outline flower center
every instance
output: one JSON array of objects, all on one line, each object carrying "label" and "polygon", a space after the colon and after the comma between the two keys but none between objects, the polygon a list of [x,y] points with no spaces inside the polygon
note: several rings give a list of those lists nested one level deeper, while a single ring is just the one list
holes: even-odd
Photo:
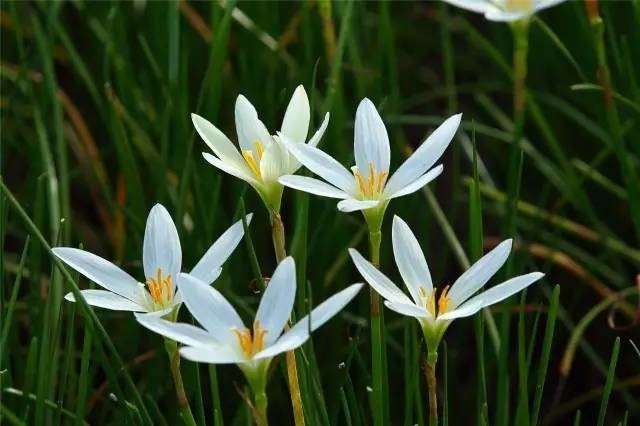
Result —
[{"label": "flower center", "polygon": [[504,4],[504,10],[511,12],[525,12],[530,10],[532,6],[532,0],[506,0]]},{"label": "flower center", "polygon": [[157,268],[156,276],[147,278],[146,283],[150,294],[155,304],[163,306],[173,298],[173,294],[172,279],[171,275],[164,276],[161,268]]},{"label": "flower center", "polygon": [[428,292],[424,287],[420,287],[419,290],[423,305],[434,317],[446,313],[450,302],[450,298],[448,296],[448,292],[450,287],[448,284],[443,290],[438,298],[438,302],[437,311],[436,310],[436,297],[435,297],[437,289],[433,288],[431,292]]},{"label": "flower center", "polygon": [[244,354],[249,358],[250,358],[264,348],[264,338],[268,331],[260,328],[260,321],[256,320],[253,325],[253,331],[246,329],[241,330],[234,327],[233,331],[238,339],[239,344]]},{"label": "flower center", "polygon": [[262,143],[259,139],[254,142],[255,150],[243,150],[242,155],[251,171],[258,180],[262,179],[259,165],[264,152],[264,148]]},{"label": "flower center", "polygon": [[367,198],[374,198],[380,195],[384,187],[388,175],[388,171],[376,171],[374,165],[370,161],[369,166],[368,176],[363,176],[360,170],[356,167],[353,168],[353,174],[361,194]]}]

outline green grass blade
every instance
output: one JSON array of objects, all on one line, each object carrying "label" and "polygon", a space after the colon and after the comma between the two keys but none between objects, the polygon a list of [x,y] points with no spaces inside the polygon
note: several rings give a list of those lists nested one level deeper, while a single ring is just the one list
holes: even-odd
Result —
[{"label": "green grass blade", "polygon": [[540,411],[545,381],[546,381],[555,327],[555,322],[559,305],[560,285],[555,285],[551,298],[551,300],[547,314],[547,320],[542,345],[536,385],[531,414],[531,420],[530,424],[537,425]]},{"label": "green grass blade", "polygon": [[609,399],[615,379],[615,372],[620,349],[620,337],[616,337],[612,352],[607,376],[602,394],[600,406],[597,421],[597,426],[602,426],[604,425]]}]

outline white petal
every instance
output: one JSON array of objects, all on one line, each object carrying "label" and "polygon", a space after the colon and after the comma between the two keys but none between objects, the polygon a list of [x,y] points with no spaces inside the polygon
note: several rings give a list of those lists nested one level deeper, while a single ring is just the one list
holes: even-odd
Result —
[{"label": "white petal", "polygon": [[283,120],[281,128],[281,133],[285,135],[294,142],[299,143],[304,143],[307,136],[310,118],[310,109],[308,97],[302,85],[299,85],[295,90],[287,107]]},{"label": "white petal", "polygon": [[[224,232],[211,246],[194,267],[190,273],[190,275],[195,277],[206,284],[211,284],[220,274],[222,264],[227,260],[242,239],[244,232],[242,220],[239,220]],[[246,219],[247,225],[251,223],[252,214],[247,214]]]},{"label": "white petal", "polygon": [[114,264],[100,257],[93,254],[76,248],[60,247],[52,248],[53,253],[59,258],[71,267],[95,283],[108,290],[141,305],[145,303],[136,280]]},{"label": "white petal", "polygon": [[450,117],[441,124],[397,170],[390,178],[386,186],[386,191],[393,193],[397,192],[414,181],[425,173],[436,163],[450,143],[454,136],[461,121],[462,114],[458,114]]},{"label": "white petal", "polygon": [[269,346],[273,342],[279,337],[290,316],[294,301],[296,289],[296,279],[295,264],[292,257],[287,257],[278,265],[263,295],[256,315],[255,320],[260,322],[260,328],[267,330],[264,340],[265,346]]},{"label": "white petal", "polygon": [[290,142],[284,136],[282,140],[289,151],[297,160],[310,170],[330,183],[346,192],[351,194],[356,192],[355,178],[347,169],[330,156],[319,149],[305,144],[297,144]]},{"label": "white petal", "polygon": [[420,319],[433,319],[432,315],[424,308],[415,304],[411,303],[405,303],[393,302],[385,300],[384,303],[388,308],[402,315],[407,316],[414,317]]},{"label": "white petal", "polygon": [[346,199],[339,202],[337,206],[338,209],[343,212],[351,212],[355,211],[364,210],[376,207],[381,202],[377,200],[364,200]]},{"label": "white petal", "polygon": [[317,146],[327,128],[330,116],[329,112],[328,111],[325,115],[325,116],[321,125],[308,142],[308,145],[313,147]]},{"label": "white petal", "polygon": [[459,307],[453,310],[447,312],[441,315],[438,315],[436,321],[448,321],[453,320],[458,318],[467,317],[473,315],[483,308],[485,302],[481,299],[474,299],[476,300],[470,301]]},{"label": "white petal", "polygon": [[286,148],[282,147],[278,141],[274,141],[269,144],[263,154],[259,164],[261,176],[264,181],[269,182],[277,181],[277,179],[288,171],[288,159],[289,155]]},{"label": "white petal", "polygon": [[192,315],[208,332],[221,342],[230,343],[236,343],[236,338],[232,330],[235,329],[243,330],[245,327],[241,319],[231,304],[214,288],[187,274],[181,273],[178,277],[178,286],[185,304]]},{"label": "white petal", "polygon": [[407,224],[398,216],[394,216],[392,230],[392,235],[393,251],[396,263],[403,279],[410,293],[416,304],[422,304],[422,298],[420,292],[421,286],[429,295],[433,288],[430,272],[422,250],[415,236]]},{"label": "white petal", "polygon": [[390,199],[410,194],[420,189],[430,182],[436,178],[442,173],[443,169],[443,165],[438,165],[414,181],[399,189],[397,192],[393,193],[389,192],[385,187],[385,194]]},{"label": "white petal", "polygon": [[474,305],[481,301],[481,306],[478,310],[484,307],[492,305],[501,301],[522,290],[542,278],[545,274],[538,272],[531,273],[512,278],[483,292],[464,303],[459,309],[461,309],[469,305]]},{"label": "white petal", "polygon": [[196,347],[188,346],[180,348],[180,355],[191,361],[202,363],[217,364],[237,364],[246,362],[245,357],[241,354],[223,346],[213,346],[202,347]]},{"label": "white petal", "polygon": [[362,288],[364,284],[357,283],[351,285],[330,297],[315,308],[309,314],[304,317],[293,327],[287,333],[299,330],[315,331],[338,313],[357,295]]},{"label": "white petal", "polygon": [[365,280],[384,298],[390,301],[402,303],[411,304],[411,300],[392,282],[372,264],[362,257],[359,252],[354,249],[350,248],[349,252],[356,267]]},{"label": "white petal", "polygon": [[568,0],[537,0],[535,1],[534,2],[534,9],[537,11],[551,7]]},{"label": "white petal", "polygon": [[152,331],[163,336],[186,345],[195,346],[204,346],[220,344],[221,343],[217,340],[206,331],[193,325],[185,323],[176,323],[162,319],[152,315],[146,314],[135,314],[136,320],[142,325]]},{"label": "white petal", "polygon": [[261,142],[265,149],[271,144],[272,139],[264,124],[259,120],[257,112],[253,106],[243,95],[239,95],[236,101],[235,110],[235,122],[240,146],[243,151],[246,150],[254,151],[256,147],[256,142]]},{"label": "white petal", "polygon": [[[312,147],[316,147],[320,141],[328,125],[329,117],[329,113],[327,112],[323,121],[320,127],[306,144]],[[301,164],[293,154],[289,154],[289,174],[293,174],[300,168]]]},{"label": "white petal", "polygon": [[172,282],[175,286],[176,275],[181,271],[182,252],[177,230],[173,221],[167,210],[160,204],[156,204],[151,210],[147,219],[143,244],[143,265],[146,278],[152,278],[156,276],[158,269],[162,270],[163,276],[170,275],[172,278]]},{"label": "white petal", "polygon": [[191,114],[192,121],[198,133],[204,141],[215,154],[219,158],[223,161],[235,165],[236,167],[240,167],[244,164],[244,160],[232,142],[218,129],[211,123],[205,119],[195,114]]},{"label": "white petal", "polygon": [[[119,311],[145,312],[147,310],[139,304],[110,291],[92,289],[80,291],[87,304],[98,307]],[[72,292],[65,295],[65,299],[72,302],[76,301]]]},{"label": "white petal", "polygon": [[294,334],[289,331],[283,335],[274,343],[268,347],[254,355],[253,359],[257,360],[271,358],[277,355],[297,348],[304,344],[310,337],[309,332],[300,330]]},{"label": "white petal", "polygon": [[302,345],[309,337],[309,332],[317,329],[333,317],[340,311],[355,297],[364,284],[354,284],[335,294],[315,308],[310,314],[302,318],[296,325],[286,332],[273,344],[254,356],[254,359],[270,358],[280,353],[294,349]]},{"label": "white petal", "polygon": [[448,293],[448,297],[451,299],[452,307],[458,306],[463,302],[470,297],[479,289],[502,267],[509,255],[512,245],[512,240],[509,239],[504,241],[476,262],[455,281]]},{"label": "white petal", "polygon": [[356,164],[361,173],[367,174],[369,169],[369,165],[372,164],[377,172],[388,172],[390,163],[390,150],[388,134],[384,124],[375,106],[368,98],[364,98],[358,106],[356,113],[354,135],[354,147]]},{"label": "white petal", "polygon": [[208,153],[202,153],[205,160],[214,166],[227,173],[235,177],[245,181],[255,187],[261,185],[254,177],[249,168],[245,164],[240,167],[236,167],[230,163],[226,163],[218,158]]},{"label": "white petal", "polygon": [[285,186],[321,196],[340,199],[349,198],[347,194],[341,190],[320,180],[305,176],[293,175],[287,175],[280,177],[278,181]]},{"label": "white petal", "polygon": [[533,14],[533,10],[511,12],[498,9],[494,7],[487,10],[484,17],[488,20],[498,22],[511,22],[519,20],[527,17]]}]

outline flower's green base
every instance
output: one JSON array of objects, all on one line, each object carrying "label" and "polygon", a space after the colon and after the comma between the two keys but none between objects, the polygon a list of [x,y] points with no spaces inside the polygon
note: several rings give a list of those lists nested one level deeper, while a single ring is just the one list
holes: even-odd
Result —
[{"label": "flower's green base", "polygon": [[380,232],[383,220],[389,201],[387,200],[380,203],[377,207],[368,209],[362,210],[363,215],[367,224],[370,233]]},{"label": "flower's green base", "polygon": [[266,393],[266,387],[267,383],[268,371],[271,359],[266,359],[246,364],[238,364],[239,367],[244,374],[252,390],[254,397],[254,411],[255,421],[258,426],[264,426],[268,425],[268,420],[267,411],[268,401]]},{"label": "flower's green base", "polygon": [[269,212],[280,212],[282,196],[283,194],[284,186],[277,182],[271,182],[273,183],[265,184],[259,187],[254,187],[260,196]]},{"label": "flower's green base", "polygon": [[431,322],[424,321],[420,321],[427,348],[428,353],[436,353],[443,336],[451,321],[441,321],[436,323],[436,326]]}]

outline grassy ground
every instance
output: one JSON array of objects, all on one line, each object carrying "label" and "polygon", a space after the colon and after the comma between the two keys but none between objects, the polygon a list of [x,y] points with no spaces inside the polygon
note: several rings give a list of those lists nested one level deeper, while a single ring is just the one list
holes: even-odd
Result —
[{"label": "grassy ground", "polygon": [[[401,215],[421,239],[436,283],[451,283],[470,262],[508,235],[517,237],[516,251],[511,272],[545,271],[543,282],[486,315],[453,324],[446,336],[438,368],[442,424],[634,424],[640,416],[637,335],[637,285],[640,262],[639,160],[640,156],[640,1],[600,3],[605,29],[601,54],[583,2],[574,0],[539,14],[530,24],[526,110],[520,151],[513,147],[512,38],[509,27],[436,2],[241,2],[225,6],[200,2],[1,2],[2,201],[0,205],[2,256],[0,263],[0,419],[7,424],[114,424],[133,423],[180,424],[162,339],[138,326],[130,314],[102,310],[86,311],[61,299],[73,280],[84,289],[88,280],[53,267],[49,245],[77,245],[115,261],[139,277],[144,220],[153,203],[163,202],[179,225],[186,266],[191,264],[243,209],[256,213],[249,234],[264,276],[275,268],[267,212],[251,188],[206,164],[199,153],[206,148],[191,126],[189,114],[195,111],[234,136],[233,103],[240,92],[252,101],[271,130],[277,128],[293,88],[303,83],[311,97],[314,127],[327,110],[332,118],[320,147],[351,165],[354,108],[364,95],[375,101],[389,129],[394,166],[450,113],[464,112],[462,129],[444,157],[445,173],[426,189],[392,203],[383,227],[381,269],[399,283],[390,245],[390,215]],[[368,298],[362,293],[346,312],[322,328],[298,355],[308,424],[371,424]],[[348,246],[366,250],[366,233],[360,215],[338,213],[333,201],[286,190],[282,202],[288,247],[301,269],[296,313],[304,314],[310,301],[320,300],[360,278],[347,256]],[[420,364],[425,347],[416,321],[386,312],[390,423],[408,425],[427,422],[426,390]],[[250,424],[243,377],[235,366],[210,367],[184,361],[183,372],[192,409],[199,424]],[[248,315],[256,308],[256,284],[246,244],[232,255],[216,286]],[[272,424],[290,424],[291,410],[283,360],[268,387]],[[522,157],[521,185],[512,179]],[[607,88],[603,60],[607,61],[612,88]]]}]

